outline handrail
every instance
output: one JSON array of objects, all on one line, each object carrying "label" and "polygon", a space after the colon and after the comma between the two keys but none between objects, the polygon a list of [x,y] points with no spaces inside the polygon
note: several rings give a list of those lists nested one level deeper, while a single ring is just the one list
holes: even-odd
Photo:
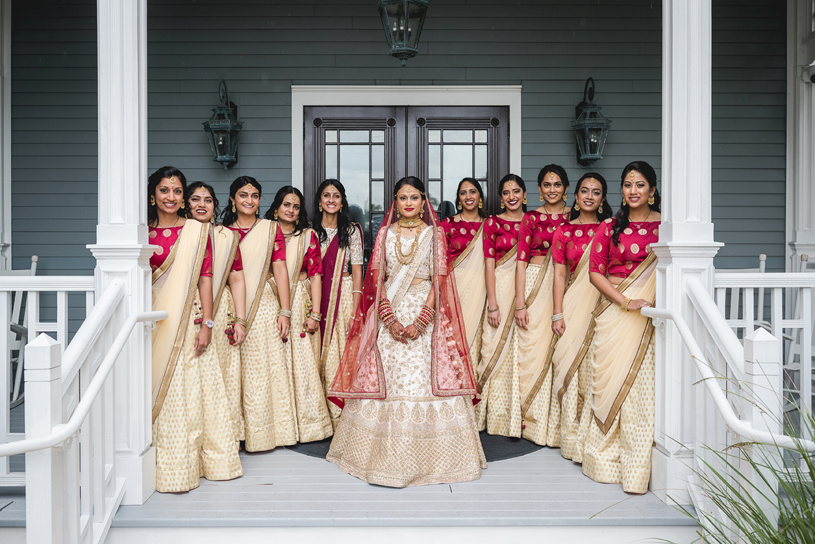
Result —
[{"label": "handrail", "polygon": [[[727,426],[741,436],[751,441],[762,444],[771,445],[793,450],[803,449],[808,452],[815,452],[815,443],[804,439],[795,439],[789,436],[766,432],[755,429],[747,422],[740,420],[733,410],[724,393],[705,359],[702,351],[683,317],[672,310],[652,308],[641,308],[641,314],[647,317],[672,320],[690,353],[695,364],[702,377],[703,382],[706,386]],[[697,278],[689,278],[688,282],[690,286],[692,280]]]},{"label": "handrail", "polygon": [[165,319],[169,316],[166,311],[155,311],[135,314],[128,317],[120,331],[111,345],[109,350],[76,408],[67,423],[55,426],[50,434],[46,436],[22,440],[0,445],[0,457],[15,455],[28,452],[50,448],[62,443],[71,438],[78,430],[89,413],[96,398],[101,391],[107,378],[124,346],[127,342],[136,323],[149,321],[153,322]]},{"label": "handrail", "polygon": [[39,291],[43,292],[66,291],[93,291],[95,288],[95,278],[92,276],[0,276],[0,290],[5,291]]},{"label": "handrail", "polygon": [[[743,347],[714,302],[707,290],[698,278],[692,276],[687,279],[688,294],[691,301],[697,309],[703,322],[709,331],[714,332],[713,339],[724,356],[727,363],[738,381],[744,381],[744,354]],[[757,276],[757,274],[745,274],[749,276]]]},{"label": "handrail", "polygon": [[815,274],[809,273],[797,272],[785,273],[781,272],[775,273],[763,273],[759,274],[747,272],[729,272],[726,270],[717,270],[714,279],[714,286],[717,288],[758,288],[763,287],[768,288],[801,287],[815,287]]}]

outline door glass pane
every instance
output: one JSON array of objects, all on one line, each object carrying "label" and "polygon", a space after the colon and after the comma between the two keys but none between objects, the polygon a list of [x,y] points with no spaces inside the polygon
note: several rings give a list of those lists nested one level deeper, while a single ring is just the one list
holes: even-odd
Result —
[{"label": "door glass pane", "polygon": [[366,130],[340,130],[340,143],[365,143],[369,142],[369,132]]},{"label": "door glass pane", "polygon": [[487,141],[487,130],[475,130],[475,142],[480,143],[486,143]]},{"label": "door glass pane", "polygon": [[385,139],[385,132],[382,130],[373,130],[371,134],[372,138],[372,142],[377,143],[384,143]]},{"label": "door glass pane", "polygon": [[326,145],[325,154],[325,170],[326,168],[325,177],[327,179],[337,179],[337,145]]},{"label": "door glass pane", "polygon": [[428,139],[430,143],[440,143],[441,141],[441,131],[439,130],[429,130],[428,133]]},{"label": "door glass pane", "polygon": [[[371,148],[371,175],[372,179],[385,179],[385,145],[373,145]],[[374,203],[378,202],[375,198]]]},{"label": "door glass pane", "polygon": [[440,181],[429,181],[429,195],[430,203],[439,213],[441,210],[440,206],[441,200],[441,185],[442,185]]},{"label": "door glass pane", "polygon": [[375,181],[371,183],[371,211],[375,212],[379,211],[382,212],[386,211],[385,206],[385,185],[384,181]]},{"label": "door glass pane", "polygon": [[473,147],[466,145],[444,145],[443,164],[443,180],[444,184],[443,195],[443,200],[455,203],[455,192],[458,184],[463,177],[473,177]]},{"label": "door glass pane", "polygon": [[441,179],[441,145],[429,145],[428,164],[429,179]]},{"label": "door glass pane", "polygon": [[349,211],[353,221],[361,223],[366,239],[370,239],[369,215],[370,211],[370,188],[369,153],[370,147],[366,145],[340,145],[339,179],[346,188],[346,193],[349,204]]},{"label": "door glass pane", "polygon": [[444,130],[443,136],[444,140],[444,143],[471,143],[473,140],[473,132],[470,130]]},{"label": "door glass pane", "polygon": [[487,179],[487,145],[478,145],[474,147],[475,154],[474,173],[473,177],[477,179]]},{"label": "door glass pane", "polygon": [[328,143],[336,143],[337,141],[337,131],[335,130],[326,130],[325,133],[325,142]]}]

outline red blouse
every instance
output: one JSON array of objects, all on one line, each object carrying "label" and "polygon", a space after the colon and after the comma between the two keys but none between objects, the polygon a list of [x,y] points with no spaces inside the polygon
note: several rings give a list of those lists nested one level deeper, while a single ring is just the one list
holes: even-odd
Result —
[{"label": "red blouse", "polygon": [[471,222],[462,220],[458,214],[442,221],[441,226],[445,234],[448,245],[448,252],[449,262],[452,263],[462,253],[475,237],[481,225],[481,221]]},{"label": "red blouse", "polygon": [[555,233],[552,245],[552,258],[555,263],[567,265],[570,269],[570,274],[574,272],[586,249],[591,243],[599,224],[573,224],[567,223],[560,226]]},{"label": "red blouse", "polygon": [[[149,234],[150,243],[159,246],[150,258],[150,264],[153,271],[157,270],[166,260],[176,242],[183,227],[183,226],[164,228],[149,227]],[[201,269],[200,276],[212,277],[212,247],[211,240],[207,239],[205,254]]]},{"label": "red blouse", "polygon": [[[322,265],[321,250],[319,242],[316,235],[312,230],[309,245],[304,256],[302,265],[301,272],[307,272],[307,276],[310,277],[318,275],[323,275]],[[287,243],[291,238],[285,242]]]},{"label": "red blouse", "polygon": [[590,272],[596,272],[601,274],[623,278],[627,277],[647,256],[646,246],[658,242],[660,221],[644,222],[632,222],[619,236],[619,245],[611,244],[611,237],[614,219],[607,219],[600,225],[593,241],[593,247],[590,259]]},{"label": "red blouse", "polygon": [[[279,261],[285,261],[286,254],[285,247],[285,239],[279,226],[276,230],[276,235],[274,244],[274,248],[272,256],[272,262]],[[240,242],[242,242],[245,237],[252,229],[244,230],[238,227],[226,226],[231,230],[238,232]],[[239,253],[236,253],[236,261],[240,261],[240,265],[242,270],[242,260]],[[233,271],[235,269],[233,264]]]},{"label": "red blouse", "polygon": [[232,266],[230,271],[232,272],[243,271],[241,252],[239,246],[236,250],[235,256],[233,261]]},{"label": "red blouse", "polygon": [[569,214],[547,214],[533,210],[525,214],[521,224],[520,236],[518,243],[518,260],[528,262],[531,257],[546,256],[552,244],[555,232],[559,226],[569,222]]},{"label": "red blouse", "polygon": [[483,237],[483,245],[485,258],[492,258],[497,261],[514,248],[518,242],[518,238],[522,221],[505,220],[496,216],[488,217],[484,226]]}]

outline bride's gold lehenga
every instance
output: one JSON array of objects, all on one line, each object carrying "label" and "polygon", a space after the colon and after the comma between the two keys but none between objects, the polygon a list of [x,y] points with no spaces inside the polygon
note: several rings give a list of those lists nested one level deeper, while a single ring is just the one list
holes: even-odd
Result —
[{"label": "bride's gold lehenga", "polygon": [[[451,327],[450,322],[460,322],[457,300],[452,304],[443,296],[440,302],[439,274],[448,275],[444,235],[440,228],[425,229],[421,235],[418,250],[410,265],[402,266],[396,258],[396,244],[401,244],[403,253],[408,253],[413,240],[399,237],[387,221],[378,236],[370,266],[375,267],[385,238],[383,271],[388,279],[376,289],[368,271],[363,295],[370,302],[380,300],[379,290],[386,291],[397,319],[403,324],[412,324],[428,300],[428,294],[434,289],[437,310],[434,324],[417,338],[404,344],[395,340],[378,317],[378,303],[368,305],[367,320],[363,330],[355,324],[342,364],[330,392],[331,396],[347,399],[327,458],[345,471],[370,483],[396,487],[477,480],[486,464],[473,413],[474,378],[467,353],[466,338],[462,328]],[[453,280],[445,282],[448,288],[455,289]],[[411,280],[427,278],[414,285]]]}]

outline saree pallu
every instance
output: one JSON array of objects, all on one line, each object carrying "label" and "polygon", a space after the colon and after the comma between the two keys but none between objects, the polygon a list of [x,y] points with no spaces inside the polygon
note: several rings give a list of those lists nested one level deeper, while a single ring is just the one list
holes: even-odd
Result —
[{"label": "saree pallu", "polygon": [[462,315],[471,356],[475,368],[479,367],[481,359],[482,337],[482,324],[485,318],[486,306],[486,288],[484,279],[485,263],[482,237],[484,222],[482,221],[480,228],[474,238],[460,255],[453,261],[452,265],[455,275]]},{"label": "saree pallu", "polygon": [[202,224],[188,220],[165,263],[153,273],[153,310],[167,310],[170,317],[156,325],[153,337],[153,443],[156,449],[156,489],[161,492],[184,492],[198,487],[201,476],[211,480],[228,480],[242,475],[237,445],[229,417],[225,390],[215,348],[208,349],[197,359],[194,353],[194,344],[200,326],[195,324],[194,308],[201,308],[197,285],[206,246],[208,232]]},{"label": "saree pallu", "polygon": [[492,328],[488,322],[486,310],[482,323],[482,336],[481,359],[477,372],[479,389],[483,400],[475,407],[479,429],[486,429],[489,434],[516,437],[521,437],[522,415],[517,343],[513,331],[514,327],[516,247],[496,262],[495,273],[495,288],[497,305],[500,311],[501,322],[497,328]]},{"label": "saree pallu", "polygon": [[589,395],[591,379],[591,341],[593,337],[592,312],[596,307],[600,296],[599,292],[589,281],[589,261],[590,249],[587,248],[578,264],[563,299],[562,311],[566,327],[564,334],[558,339],[552,358],[552,392],[549,425],[549,435],[551,440],[547,445],[561,448],[561,456],[582,463],[582,452],[578,451],[577,437],[584,406]]},{"label": "saree pallu", "polygon": [[319,332],[312,334],[305,333],[305,337],[301,337],[311,303],[311,284],[309,280],[299,280],[305,255],[312,235],[312,229],[305,229],[298,235],[293,236],[287,244],[286,253],[286,260],[289,273],[290,295],[292,314],[292,333],[290,333],[288,345],[291,352],[292,371],[291,376],[295,402],[299,442],[318,441],[333,435],[333,427],[326,403],[326,397],[319,369],[321,344]]},{"label": "saree pallu", "polygon": [[[592,416],[587,423],[583,451],[583,473],[596,481],[607,483],[622,483],[624,492],[647,493],[650,476],[652,447],[654,440],[654,329],[651,319],[642,316],[639,311],[625,312],[618,306],[602,298],[594,314],[592,398]],[[656,261],[655,254],[651,253],[617,289],[631,299],[643,299],[653,303],[655,297]]]},{"label": "saree pallu", "polygon": [[291,365],[291,351],[279,336],[277,325],[279,306],[272,284],[268,281],[277,223],[262,219],[245,237],[241,244],[241,251],[245,276],[248,331],[246,339],[241,347],[241,355],[245,441],[246,450],[251,452],[269,450],[279,446],[295,444],[298,439]]},{"label": "saree pallu", "polygon": [[553,440],[548,434],[549,411],[552,379],[551,360],[557,340],[551,328],[552,302],[552,289],[554,270],[550,251],[543,264],[529,264],[527,268],[524,294],[527,307],[528,323],[526,331],[516,326],[514,332],[518,355],[520,391],[523,424],[522,437],[540,445],[545,445]]}]

